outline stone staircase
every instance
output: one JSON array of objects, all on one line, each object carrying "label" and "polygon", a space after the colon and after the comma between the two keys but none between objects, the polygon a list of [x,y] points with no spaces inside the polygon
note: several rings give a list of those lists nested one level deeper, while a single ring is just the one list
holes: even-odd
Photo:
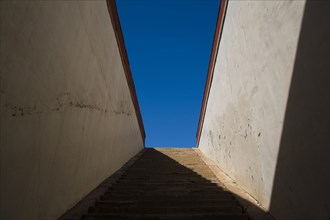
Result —
[{"label": "stone staircase", "polygon": [[210,169],[203,161],[193,149],[165,148],[145,149],[143,153],[118,179],[115,183],[111,184],[102,196],[97,200],[93,206],[89,208],[88,213],[82,216],[82,220],[126,219],[201,219],[234,220],[246,220],[250,219],[236,199],[233,194],[226,190]]}]

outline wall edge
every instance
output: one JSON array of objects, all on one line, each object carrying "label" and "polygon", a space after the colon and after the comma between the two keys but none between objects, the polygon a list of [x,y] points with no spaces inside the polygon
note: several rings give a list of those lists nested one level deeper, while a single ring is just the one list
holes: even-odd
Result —
[{"label": "wall edge", "polygon": [[225,18],[226,11],[228,3],[228,0],[221,0],[217,19],[216,28],[213,41],[211,52],[209,65],[207,74],[206,83],[204,89],[204,93],[200,113],[197,131],[196,134],[196,147],[199,147],[199,143],[202,130],[205,116],[208,99],[210,91],[213,78],[214,70],[220,42],[222,34],[223,26]]},{"label": "wall edge", "polygon": [[142,118],[135,87],[131,71],[130,69],[128,57],[124,40],[124,38],[121,27],[119,17],[115,0],[106,0],[110,17],[114,30],[118,47],[120,52],[122,62],[124,69],[125,75],[130,92],[131,97],[134,107],[139,126],[140,131],[143,142],[144,146],[145,145],[145,141],[146,135]]}]

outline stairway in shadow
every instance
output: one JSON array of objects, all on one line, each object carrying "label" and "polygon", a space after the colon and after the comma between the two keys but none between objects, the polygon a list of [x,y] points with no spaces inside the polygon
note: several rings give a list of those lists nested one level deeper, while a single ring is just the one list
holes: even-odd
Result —
[{"label": "stairway in shadow", "polygon": [[136,162],[113,184],[107,190],[93,206],[89,208],[88,214],[83,215],[82,220],[126,219],[201,219],[234,220],[248,220],[249,216],[245,213],[244,209],[238,202],[232,193],[226,190],[221,183],[193,149],[166,148],[160,149],[146,149]]}]

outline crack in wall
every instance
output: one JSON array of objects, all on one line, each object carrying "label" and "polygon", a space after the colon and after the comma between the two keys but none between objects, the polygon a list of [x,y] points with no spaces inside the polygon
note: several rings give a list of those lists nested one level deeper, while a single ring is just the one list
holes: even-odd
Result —
[{"label": "crack in wall", "polygon": [[131,116],[131,111],[127,108],[125,108],[124,103],[121,101],[118,108],[109,110],[100,106],[93,104],[87,103],[83,101],[76,101],[71,97],[69,93],[63,93],[47,103],[44,103],[28,105],[18,105],[6,102],[5,106],[10,110],[10,115],[13,117],[17,117],[27,115],[41,114],[45,113],[54,112],[62,112],[69,108],[74,108],[87,109],[93,111],[97,111],[105,113],[111,113],[116,115],[120,115]]}]

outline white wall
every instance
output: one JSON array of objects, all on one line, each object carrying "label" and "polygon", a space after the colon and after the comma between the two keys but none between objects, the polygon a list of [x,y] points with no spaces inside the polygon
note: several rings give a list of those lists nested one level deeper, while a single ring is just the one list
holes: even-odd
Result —
[{"label": "white wall", "polygon": [[[216,163],[254,197],[278,219],[327,219],[329,215],[329,114],[329,64],[329,15],[327,3],[307,3],[303,1],[229,1],[209,96],[199,145],[199,149]],[[304,26],[301,30],[302,20]],[[290,127],[290,123],[295,125]]]},{"label": "white wall", "polygon": [[1,1],[1,127],[0,169],[1,189],[0,219],[56,219],[102,181],[121,167],[124,163],[141,150],[144,146],[117,44],[106,1],[29,1],[7,2]]}]

